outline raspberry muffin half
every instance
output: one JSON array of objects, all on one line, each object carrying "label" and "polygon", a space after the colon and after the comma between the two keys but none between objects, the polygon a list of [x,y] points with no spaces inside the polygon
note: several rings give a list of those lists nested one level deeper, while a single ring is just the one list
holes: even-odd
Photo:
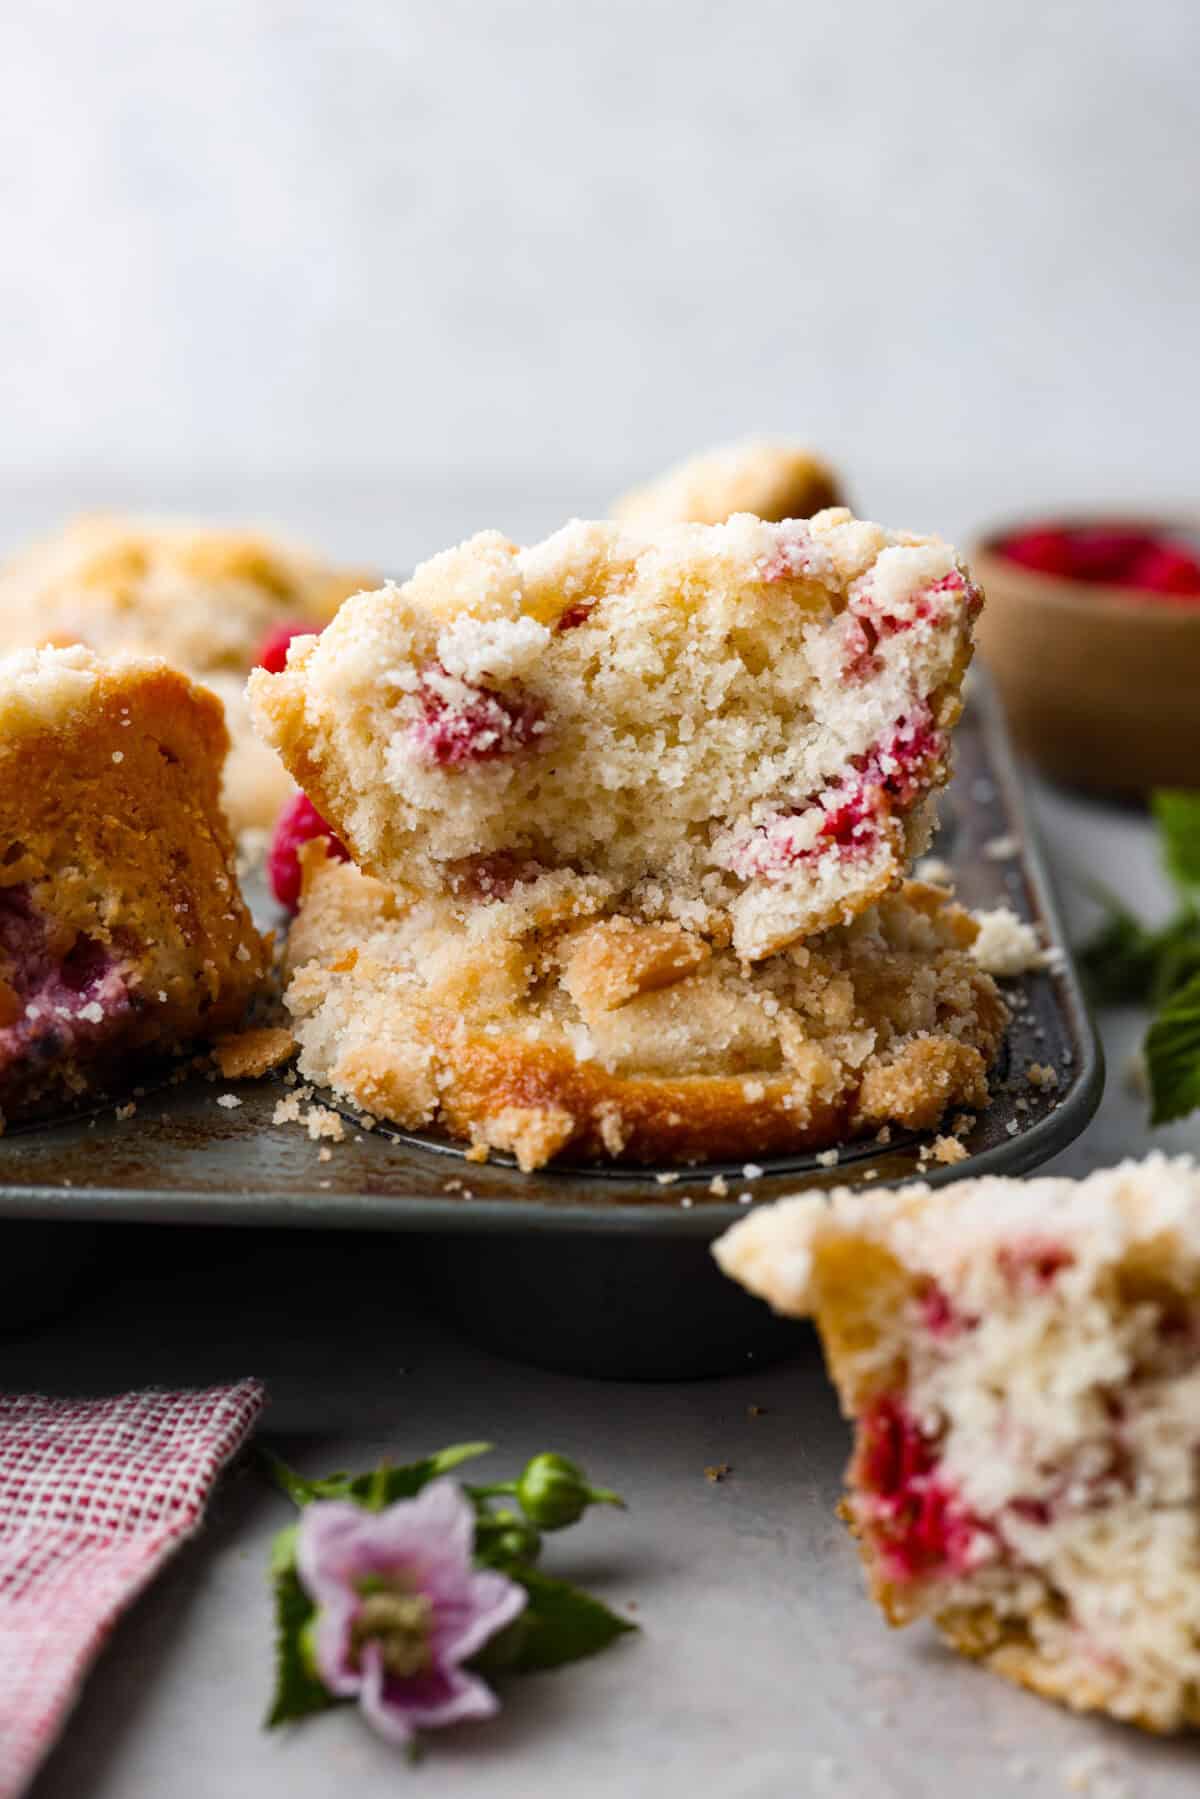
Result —
[{"label": "raspberry muffin half", "polygon": [[513,1152],[525,1170],[559,1157],[637,1162],[718,1160],[823,1148],[887,1124],[934,1125],[946,1108],[986,1102],[986,1071],[1005,1025],[1004,1003],[968,953],[975,926],[940,890],[913,883],[855,921],[751,967],[674,923],[652,923],[617,914],[580,918],[567,889],[534,906],[527,895],[412,900],[325,853],[320,841],[303,850],[304,895],[288,944],[287,1004],[300,1047],[300,1071],[363,1109],[412,1129],[433,1124],[466,1141]]},{"label": "raspberry muffin half", "polygon": [[284,769],[252,731],[244,696],[245,677],[274,635],[287,626],[319,630],[349,593],[373,580],[331,567],[307,550],[261,534],[184,523],[92,515],[76,519],[55,536],[28,548],[0,570],[0,649],[81,643],[101,654],[132,652],[159,656],[210,684],[225,704],[233,744],[225,776],[227,810],[235,827],[269,825],[292,789]]},{"label": "raspberry muffin half", "polygon": [[266,952],[237,889],[233,849],[219,801],[221,767],[228,740],[218,700],[158,660],[125,658],[102,661],[83,648],[16,652],[0,660],[0,1115],[11,1120],[37,1108],[77,1096],[101,1079],[106,1089],[119,1082],[126,1065],[152,1052],[170,1053],[239,1023],[266,970]]},{"label": "raspberry muffin half", "polygon": [[574,523],[528,550],[487,532],[423,565],[408,583],[350,599],[320,638],[296,640],[282,673],[254,672],[249,689],[259,726],[361,867],[378,878],[436,897],[461,870],[520,867],[526,886],[574,884],[581,906],[607,898],[633,917],[675,922],[752,960],[854,916],[894,886],[929,834],[928,796],[947,777],[949,742],[980,595],[946,543],[891,533],[837,511],[773,525],[743,514],[722,526],[678,526],[649,539],[610,523]]},{"label": "raspberry muffin half", "polygon": [[801,1196],[747,1215],[714,1246],[721,1268],[784,1314],[815,1317],[844,1410],[856,1423],[844,1512],[859,1545],[873,1594],[894,1625],[930,1616],[951,1645],[1007,1677],[1080,1710],[1102,1710],[1157,1732],[1200,1722],[1200,1178],[1192,1161],[1154,1156],[1083,1179],[973,1179],[941,1189]]},{"label": "raspberry muffin half", "polygon": [[706,451],[671,468],[652,481],[620,497],[611,507],[611,515],[625,526],[647,533],[678,523],[719,524],[742,512],[770,521],[805,518],[843,502],[840,485],[834,472],[812,452],[790,445],[757,440]]}]

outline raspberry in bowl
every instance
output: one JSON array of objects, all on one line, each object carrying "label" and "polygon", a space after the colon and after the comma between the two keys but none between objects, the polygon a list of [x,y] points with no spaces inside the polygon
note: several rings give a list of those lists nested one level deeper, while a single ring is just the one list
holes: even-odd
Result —
[{"label": "raspberry in bowl", "polygon": [[1157,785],[1192,784],[1200,757],[1200,713],[1194,701],[1200,679],[1200,522],[1093,517],[1040,521],[990,533],[977,547],[971,560],[989,598],[978,632],[983,652],[999,682],[1017,738],[1047,773],[1070,784],[1136,796]]}]

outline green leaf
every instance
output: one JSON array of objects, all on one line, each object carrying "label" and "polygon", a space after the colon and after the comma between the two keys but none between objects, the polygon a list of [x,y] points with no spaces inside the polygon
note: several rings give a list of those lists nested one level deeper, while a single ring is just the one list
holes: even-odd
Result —
[{"label": "green leaf", "polygon": [[1105,922],[1078,951],[1078,964],[1094,1003],[1112,1005],[1142,1002],[1148,998],[1153,988],[1158,962],[1157,938],[1118,902],[1112,902]]},{"label": "green leaf", "polygon": [[599,1652],[622,1635],[637,1630],[636,1624],[617,1615],[596,1598],[565,1582],[550,1578],[528,1567],[514,1567],[509,1576],[524,1587],[529,1597],[525,1612],[503,1634],[484,1650],[478,1664],[486,1669],[528,1673],[555,1668]]},{"label": "green leaf", "polygon": [[315,1608],[301,1584],[294,1563],[295,1526],[277,1536],[272,1555],[272,1578],[275,1602],[276,1640],[276,1675],[274,1692],[264,1727],[271,1728],[333,1707],[340,1701],[323,1686],[312,1671],[305,1645],[305,1634],[315,1614]]},{"label": "green leaf", "polygon": [[1081,947],[1077,959],[1091,998],[1098,1004],[1159,1003],[1200,970],[1200,914],[1192,904],[1184,904],[1163,927],[1149,929],[1117,901],[1106,896],[1108,915],[1100,929]]},{"label": "green leaf", "polygon": [[451,1446],[418,1462],[398,1467],[384,1466],[346,1481],[338,1494],[325,1496],[346,1496],[377,1511],[398,1500],[413,1497],[431,1481],[449,1472],[464,1462],[489,1452],[493,1446],[485,1441]]},{"label": "green leaf", "polygon": [[1187,984],[1195,974],[1200,973],[1200,917],[1189,907],[1185,907],[1156,937],[1157,962],[1151,992],[1151,1004],[1157,1008],[1176,990]]},{"label": "green leaf", "polygon": [[490,1451],[493,1446],[483,1441],[451,1446],[417,1462],[397,1467],[383,1466],[357,1476],[341,1472],[322,1478],[310,1479],[301,1475],[265,1448],[258,1448],[259,1457],[274,1483],[299,1507],[324,1499],[350,1499],[375,1511],[399,1499],[415,1496],[430,1481],[450,1471],[461,1463]]},{"label": "green leaf", "polygon": [[1200,977],[1200,973],[1170,995],[1151,1024],[1145,1043],[1145,1055],[1152,1096],[1152,1123],[1161,1124],[1180,1118],[1200,1106]]},{"label": "green leaf", "polygon": [[296,1549],[299,1527],[294,1524],[278,1532],[273,1540],[270,1559],[269,1570],[272,1579],[294,1567],[296,1562]]},{"label": "green leaf", "polygon": [[1152,808],[1159,828],[1165,864],[1173,880],[1184,890],[1200,888],[1200,791],[1169,789],[1156,791],[1152,796]]}]

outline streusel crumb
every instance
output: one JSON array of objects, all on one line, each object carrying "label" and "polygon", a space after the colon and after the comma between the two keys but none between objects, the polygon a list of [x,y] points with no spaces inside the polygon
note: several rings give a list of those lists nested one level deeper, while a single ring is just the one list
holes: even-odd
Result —
[{"label": "streusel crumb", "polygon": [[[972,922],[938,890],[912,883],[857,920],[750,967],[728,950],[662,955],[662,926],[612,917],[526,932],[499,902],[416,901],[325,855],[320,839],[303,850],[305,889],[289,943],[287,992],[303,1077],[409,1129],[436,1123],[456,1137],[512,1152],[526,1169],[563,1154],[646,1162],[736,1158],[749,1177],[767,1153],[822,1146],[878,1129],[886,1119],[915,1129],[935,1125],[947,1108],[984,1103],[987,1071],[1007,1017],[997,990],[969,958]],[[608,932],[597,975],[596,932]],[[629,978],[612,972],[618,948]]]}]

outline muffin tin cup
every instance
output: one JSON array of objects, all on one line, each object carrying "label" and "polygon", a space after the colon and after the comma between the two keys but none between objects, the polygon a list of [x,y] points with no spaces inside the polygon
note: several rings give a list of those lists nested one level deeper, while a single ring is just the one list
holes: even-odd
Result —
[{"label": "muffin tin cup", "polygon": [[[748,1208],[806,1188],[893,1186],[918,1177],[937,1184],[981,1173],[1027,1173],[1058,1151],[1080,1131],[1098,1104],[1103,1078],[1099,1046],[1070,961],[998,705],[986,679],[976,674],[957,740],[957,775],[941,804],[943,825],[936,852],[950,864],[963,902],[986,908],[1008,903],[1061,952],[1053,967],[1003,983],[1015,1010],[988,1105],[964,1139],[967,1158],[952,1166],[921,1159],[929,1140],[904,1133],[845,1145],[832,1166],[810,1154],[776,1158],[748,1171],[739,1164],[695,1168],[553,1167],[524,1175],[504,1156],[475,1165],[448,1141],[381,1126],[366,1132],[350,1113],[327,1161],[299,1125],[272,1123],[276,1102],[291,1090],[280,1076],[240,1084],[197,1075],[138,1095],[135,1115],[118,1120],[112,1100],[88,1115],[13,1131],[0,1141],[0,1219],[45,1220],[59,1245],[69,1240],[70,1220],[371,1231],[363,1255],[393,1254],[465,1332],[503,1354],[569,1372],[613,1378],[673,1379],[744,1370],[795,1348],[804,1337],[720,1275],[708,1252],[711,1241]],[[1024,1072],[1033,1061],[1055,1070],[1055,1087],[1033,1087]],[[217,1105],[230,1092],[241,1102],[235,1108]],[[333,1338],[339,1320],[322,1321]]]}]

